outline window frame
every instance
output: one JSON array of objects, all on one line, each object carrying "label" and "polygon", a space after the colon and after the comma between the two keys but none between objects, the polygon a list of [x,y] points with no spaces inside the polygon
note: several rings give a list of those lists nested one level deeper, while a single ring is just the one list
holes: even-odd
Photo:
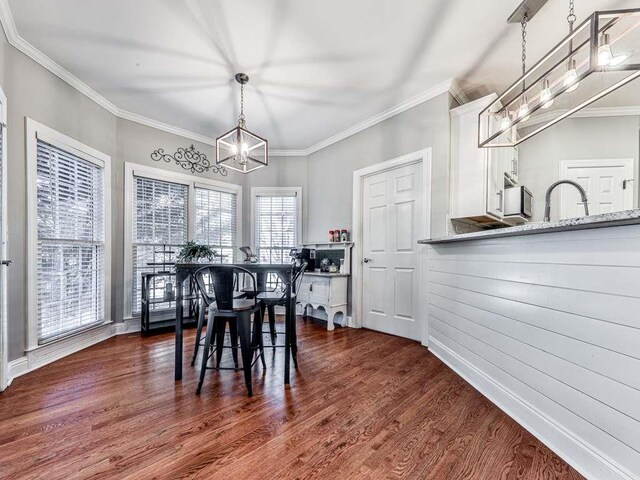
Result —
[{"label": "window frame", "polygon": [[[100,151],[27,117],[26,122],[27,196],[27,283],[26,308],[28,321],[27,334],[27,352],[46,347],[57,342],[63,342],[70,337],[113,323],[111,308],[111,258],[112,248],[111,225],[111,190],[112,186],[111,169],[111,157]],[[37,288],[38,256],[37,195],[37,140],[42,140],[54,146],[103,168],[104,216],[104,319],[102,323],[69,334],[42,344],[38,344],[38,292]]]},{"label": "window frame", "polygon": [[195,188],[207,188],[237,195],[236,196],[236,236],[237,242],[242,242],[242,186],[237,184],[202,177],[139,164],[131,162],[125,162],[125,176],[124,180],[125,186],[124,209],[124,258],[123,281],[123,319],[127,321],[137,317],[132,316],[133,308],[131,295],[133,279],[132,251],[133,245],[133,209],[127,207],[133,204],[135,193],[135,184],[134,177],[141,177],[188,186],[187,229],[187,241],[195,238]]},{"label": "window frame", "polygon": [[256,208],[256,199],[260,196],[278,197],[287,196],[296,198],[296,248],[303,244],[303,227],[302,223],[303,219],[303,214],[302,210],[303,204],[303,187],[251,187],[251,211],[250,216],[251,230],[250,245],[253,252],[257,255],[258,251],[255,238],[256,232],[256,224],[255,220]]}]

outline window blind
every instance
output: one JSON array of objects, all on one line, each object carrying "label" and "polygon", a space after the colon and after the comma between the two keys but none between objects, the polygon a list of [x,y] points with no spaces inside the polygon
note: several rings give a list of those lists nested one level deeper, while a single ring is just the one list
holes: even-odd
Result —
[{"label": "window blind", "polygon": [[[152,272],[154,268],[148,263],[171,262],[175,261],[177,251],[187,241],[188,225],[187,215],[188,201],[188,186],[144,177],[135,177],[135,190],[133,210],[133,224],[132,241],[133,255],[132,310],[134,314],[140,313],[141,295],[141,273]],[[164,295],[164,282],[166,278],[160,277],[151,283],[149,295],[150,299],[161,299]],[[151,305],[151,310],[161,310],[171,308],[172,302],[163,302]],[[175,253],[167,254],[163,253],[165,249]],[[157,271],[164,268],[156,268]]]},{"label": "window blind", "polygon": [[295,248],[298,242],[297,235],[297,201],[295,196],[256,196],[255,201],[255,243],[258,257],[261,262],[276,263],[284,263],[289,261],[289,252],[291,248]]},{"label": "window blind", "polygon": [[236,252],[237,238],[237,223],[236,194],[195,186],[195,242],[208,245],[218,253],[223,255],[222,263],[232,263]]},{"label": "window blind", "polygon": [[104,218],[104,166],[95,164],[39,139],[37,143],[37,231],[38,239],[37,282],[38,292],[37,321],[38,343],[42,344],[104,322],[105,267],[104,263],[105,245]]}]

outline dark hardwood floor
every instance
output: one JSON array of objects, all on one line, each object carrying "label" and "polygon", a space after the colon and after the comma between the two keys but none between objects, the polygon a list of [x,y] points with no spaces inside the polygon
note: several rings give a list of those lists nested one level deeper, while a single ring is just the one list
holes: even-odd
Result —
[{"label": "dark hardwood floor", "polygon": [[[197,369],[186,364],[183,382],[173,381],[173,336],[168,334],[145,339],[136,334],[114,338],[19,378],[0,397],[0,479],[45,478],[49,480],[85,478],[144,479],[152,478],[251,479],[289,478],[350,479],[417,478],[446,479],[576,479],[582,477],[418,343],[365,330],[339,329],[329,333],[320,325],[298,319],[300,369],[293,373],[291,388],[283,388],[283,349],[267,350],[267,373],[257,365],[254,370],[254,397],[247,397],[241,372],[208,372],[201,397],[195,395]],[[190,358],[194,332],[188,331],[184,358]]]}]

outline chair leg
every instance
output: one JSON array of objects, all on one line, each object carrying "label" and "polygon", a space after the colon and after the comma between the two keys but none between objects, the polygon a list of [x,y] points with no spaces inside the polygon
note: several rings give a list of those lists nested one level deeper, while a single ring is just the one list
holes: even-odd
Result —
[{"label": "chair leg", "polygon": [[207,368],[207,364],[209,357],[209,352],[215,328],[213,323],[215,323],[214,318],[210,318],[207,325],[207,330],[205,340],[204,351],[202,357],[201,367],[199,381],[196,392],[197,396],[200,394],[204,379]]},{"label": "chair leg", "polygon": [[[205,309],[204,305],[202,305],[199,312],[197,328],[196,336],[196,340],[194,348],[194,352],[192,357],[191,366],[194,366],[198,352],[201,340],[202,332],[205,316]],[[207,351],[204,355],[208,355]]]},{"label": "chair leg", "polygon": [[263,328],[262,313],[255,312],[257,313],[254,315],[252,349],[257,347],[258,351],[258,355],[260,356],[263,368],[266,370],[266,363],[264,353]]},{"label": "chair leg", "polygon": [[226,328],[227,319],[221,316],[216,323],[216,367],[219,368],[221,362],[223,351],[224,339]]},{"label": "chair leg", "polygon": [[270,332],[270,336],[272,345],[275,345],[276,341],[277,333],[276,334],[275,313],[275,308],[272,304],[267,307],[268,312],[268,316]]},{"label": "chair leg", "polygon": [[291,333],[291,351],[295,369],[299,368],[298,367],[297,356],[297,333],[296,324],[297,320],[295,307],[296,303],[295,299],[292,299],[291,304],[291,328],[292,326]]},{"label": "chair leg", "polygon": [[252,357],[251,340],[251,323],[250,314],[243,313],[237,317],[242,356],[245,381],[248,392],[248,396],[252,396],[251,371],[251,361]]},{"label": "chair leg", "polygon": [[238,327],[237,320],[233,319],[229,319],[229,325],[230,337],[232,349],[232,355],[234,363],[235,368],[238,369]]}]

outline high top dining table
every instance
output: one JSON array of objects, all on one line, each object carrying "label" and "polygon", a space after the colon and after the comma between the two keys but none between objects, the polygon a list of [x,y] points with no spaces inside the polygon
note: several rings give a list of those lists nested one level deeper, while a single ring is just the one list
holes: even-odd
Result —
[{"label": "high top dining table", "polygon": [[[267,274],[272,273],[277,274],[285,286],[286,303],[285,308],[285,370],[284,374],[285,384],[290,384],[290,363],[292,356],[297,367],[297,350],[295,318],[295,306],[292,299],[292,281],[295,271],[294,263],[279,264],[259,263],[236,263],[232,265],[246,269],[255,274]],[[176,295],[175,299],[176,305],[175,344],[175,381],[182,380],[183,352],[183,316],[184,282],[199,269],[209,266],[220,266],[220,263],[176,263]]]}]

